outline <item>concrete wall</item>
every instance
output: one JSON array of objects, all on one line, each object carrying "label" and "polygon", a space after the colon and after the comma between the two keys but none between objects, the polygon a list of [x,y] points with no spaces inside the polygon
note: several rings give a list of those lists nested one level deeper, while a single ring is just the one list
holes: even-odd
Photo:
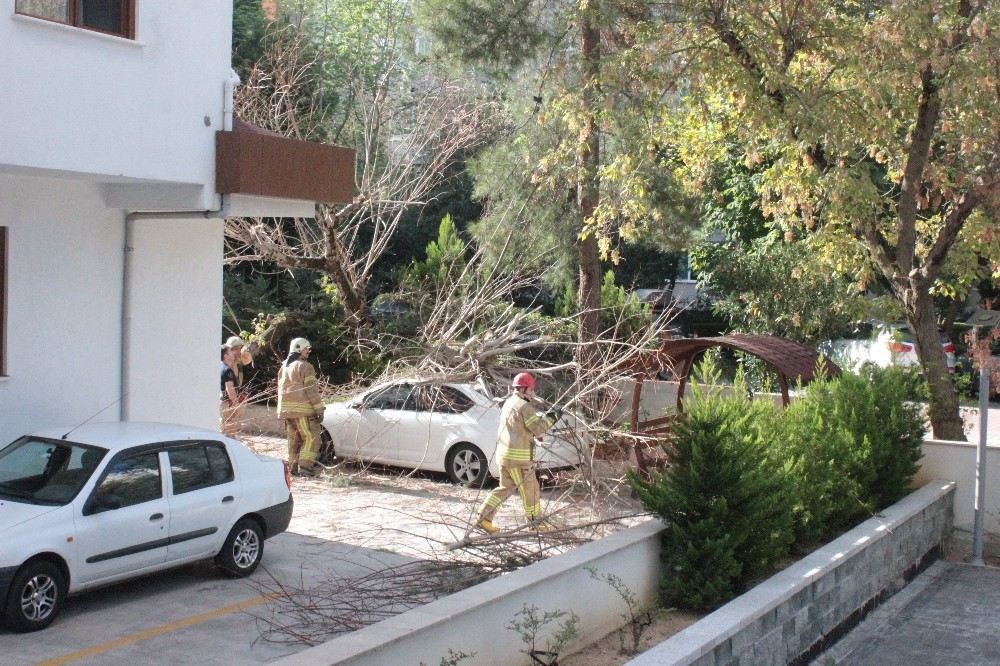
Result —
[{"label": "concrete wall", "polygon": [[79,422],[108,407],[103,419],[117,419],[120,325],[123,224],[120,212],[104,209],[97,186],[82,183],[0,175],[0,225],[8,226],[6,377],[0,378],[0,447],[19,435],[47,426]]},{"label": "concrete wall", "polygon": [[130,356],[131,383],[130,419],[138,421],[174,422],[214,429],[218,428],[219,406],[219,349],[221,324],[223,240],[222,220],[139,220],[135,222],[134,246],[135,256],[133,287],[139,297],[134,300],[131,324],[132,352]]},{"label": "concrete wall", "polygon": [[934,481],[794,564],[698,622],[627,663],[631,666],[697,665],[758,666],[786,664],[806,654],[819,653],[825,637],[859,618],[879,601],[898,590],[924,564],[934,557],[951,531],[954,494],[954,483]]},{"label": "concrete wall", "polygon": [[[626,607],[619,595],[605,582],[593,579],[585,567],[593,567],[600,575],[615,574],[645,604],[655,599],[659,575],[659,550],[661,523],[654,520],[465,590],[275,662],[287,666],[311,666],[333,664],[383,666],[387,664],[439,664],[449,650],[477,653],[474,658],[462,660],[462,666],[478,664],[514,666],[533,663],[521,650],[526,647],[518,634],[505,628],[527,604],[537,606],[538,612],[573,611],[579,616],[578,630],[580,639],[564,648],[563,653],[570,653],[620,626]],[[538,636],[541,643],[557,628],[549,624],[547,634]]]},{"label": "concrete wall", "polygon": [[221,129],[224,85],[231,72],[230,60],[232,3],[200,0],[136,0],[136,39],[130,40],[15,14],[12,0],[6,1],[0,15],[0,90],[6,91],[0,110],[0,170],[37,169],[111,183],[136,179],[194,184],[193,194],[202,200],[200,207],[208,209],[215,200],[214,185],[214,132]]},{"label": "concrete wall", "polygon": [[[914,483],[919,486],[933,479],[947,479],[956,482],[954,509],[954,523],[956,528],[971,531],[974,519],[974,496],[976,484],[976,461],[977,443],[934,440],[925,440],[922,449],[923,456]],[[996,447],[987,447],[986,483],[984,529],[988,533],[1000,536],[1000,454]]]},{"label": "concrete wall", "polygon": [[[82,182],[0,174],[0,226],[8,226],[6,377],[0,377],[0,447],[21,434],[45,427],[78,423],[95,415],[99,421],[117,421],[120,390],[123,211],[104,208],[99,186]],[[132,322],[132,337],[137,358],[133,358],[133,419],[173,421],[204,427],[218,427],[218,351],[220,328],[222,237],[220,221],[139,221],[136,236],[136,299]]]},{"label": "concrete wall", "polygon": [[[652,380],[644,381],[640,398],[639,419],[642,421],[676,413],[676,401],[679,383],[675,381],[666,381]],[[634,384],[633,380],[623,379],[612,383],[613,390],[617,393],[618,401],[616,408],[612,412],[612,417],[622,422],[628,422],[631,406],[631,401]],[[760,393],[754,395],[754,400],[769,400],[778,406],[782,404],[780,394]],[[718,391],[728,396],[734,391],[731,386],[701,386],[701,390]],[[692,389],[690,381],[685,388],[685,401],[690,400]]]}]

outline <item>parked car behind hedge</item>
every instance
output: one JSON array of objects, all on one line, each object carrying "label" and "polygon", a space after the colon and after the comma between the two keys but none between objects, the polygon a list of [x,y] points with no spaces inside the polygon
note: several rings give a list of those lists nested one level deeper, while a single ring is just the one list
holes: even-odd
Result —
[{"label": "parked car behind hedge", "polygon": [[[906,323],[888,323],[875,321],[860,323],[852,336],[822,342],[818,349],[843,368],[858,371],[871,367],[886,368],[892,366],[909,367],[914,366],[919,367],[919,361],[912,332]],[[956,365],[955,345],[943,331],[940,335],[941,346],[945,354],[948,371],[954,373]]]}]

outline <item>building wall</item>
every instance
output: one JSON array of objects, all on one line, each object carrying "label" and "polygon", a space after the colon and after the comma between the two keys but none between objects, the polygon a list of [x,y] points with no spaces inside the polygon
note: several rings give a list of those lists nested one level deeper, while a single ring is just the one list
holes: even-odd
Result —
[{"label": "building wall", "polygon": [[135,222],[133,287],[139,298],[134,299],[131,320],[131,354],[128,361],[131,373],[130,420],[172,422],[217,429],[219,413],[219,355],[221,322],[223,241],[222,220],[139,220]]},{"label": "building wall", "polygon": [[0,440],[4,445],[20,434],[43,426],[79,422],[108,407],[103,417],[117,420],[118,352],[119,346],[122,227],[120,212],[104,209],[98,188],[92,184],[0,175],[0,225],[8,226],[8,298],[6,364],[8,376],[0,379]]},{"label": "building wall", "polygon": [[[26,432],[62,424],[73,425],[91,417],[104,422],[119,419],[122,283],[124,212],[105,208],[98,185],[81,182],[0,174],[0,226],[8,227],[8,300],[6,360],[7,376],[0,378],[0,447]],[[222,239],[220,221],[194,221],[140,222],[135,239],[137,299],[132,322],[134,347],[143,357],[134,360],[133,419],[171,421],[217,428]]]},{"label": "building wall", "polygon": [[214,132],[222,128],[224,82],[230,77],[230,60],[232,3],[197,0],[136,0],[136,40],[128,40],[19,15],[12,12],[13,0],[9,0],[0,14],[0,90],[6,91],[0,110],[0,172],[41,169],[98,182],[119,183],[134,179],[194,185],[186,193],[197,200],[191,207],[212,208],[214,203]]}]

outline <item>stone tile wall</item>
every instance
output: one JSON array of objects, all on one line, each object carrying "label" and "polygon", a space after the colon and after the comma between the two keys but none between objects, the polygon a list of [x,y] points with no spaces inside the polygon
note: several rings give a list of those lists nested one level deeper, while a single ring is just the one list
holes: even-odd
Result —
[{"label": "stone tile wall", "polygon": [[955,484],[948,481],[932,481],[911,495],[757,586],[685,630],[627,663],[631,666],[695,665],[700,666],[759,666],[807,663],[853,626],[883,600],[895,593],[939,555],[943,543],[951,532]]}]

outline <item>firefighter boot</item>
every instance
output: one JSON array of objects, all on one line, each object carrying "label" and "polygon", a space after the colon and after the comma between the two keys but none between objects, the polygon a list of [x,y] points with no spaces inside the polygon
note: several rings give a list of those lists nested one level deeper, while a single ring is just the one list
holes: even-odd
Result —
[{"label": "firefighter boot", "polygon": [[500,531],[489,519],[482,518],[477,522],[477,526],[488,534],[495,534]]}]

